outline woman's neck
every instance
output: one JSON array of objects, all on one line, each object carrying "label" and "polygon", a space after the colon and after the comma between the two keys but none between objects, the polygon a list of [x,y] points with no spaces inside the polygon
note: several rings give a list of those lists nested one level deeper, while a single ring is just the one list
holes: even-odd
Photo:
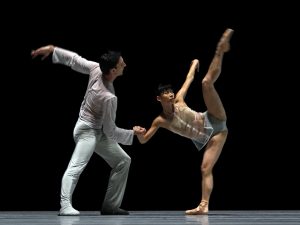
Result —
[{"label": "woman's neck", "polygon": [[173,116],[174,112],[174,105],[172,104],[169,106],[167,106],[163,108],[163,114],[167,117],[169,118]]}]

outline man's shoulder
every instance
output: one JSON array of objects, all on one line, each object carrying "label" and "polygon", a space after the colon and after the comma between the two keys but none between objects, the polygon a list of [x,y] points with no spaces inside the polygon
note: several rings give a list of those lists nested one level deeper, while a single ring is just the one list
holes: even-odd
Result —
[{"label": "man's shoulder", "polygon": [[103,99],[105,99],[105,101],[115,101],[117,100],[117,96],[108,90],[106,89],[105,91],[105,89],[101,91],[103,92],[99,94],[102,95]]}]

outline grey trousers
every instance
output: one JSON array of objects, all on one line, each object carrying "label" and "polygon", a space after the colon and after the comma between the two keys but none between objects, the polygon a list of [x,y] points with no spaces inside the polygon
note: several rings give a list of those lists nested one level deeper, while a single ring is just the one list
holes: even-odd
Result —
[{"label": "grey trousers", "polygon": [[101,130],[92,129],[83,122],[78,120],[74,129],[74,133],[73,133],[76,146],[70,161],[62,179],[61,188],[61,198],[60,203],[62,208],[72,206],[72,196],[80,176],[94,152],[101,156],[108,164],[111,168],[111,171],[107,189],[104,200],[102,205],[102,209],[114,209],[119,208],[122,202],[127,182],[131,159],[116,141],[107,139]]}]

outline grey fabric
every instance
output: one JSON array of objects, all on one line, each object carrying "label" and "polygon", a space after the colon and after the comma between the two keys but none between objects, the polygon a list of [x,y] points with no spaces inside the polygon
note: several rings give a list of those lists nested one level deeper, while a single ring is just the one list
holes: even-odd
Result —
[{"label": "grey fabric", "polygon": [[91,157],[94,152],[101,156],[108,164],[112,168],[105,197],[103,203],[103,207],[108,208],[117,208],[121,205],[126,185],[131,159],[127,154],[120,146],[117,142],[106,138],[106,137],[101,130],[92,129],[82,121],[78,120],[74,129],[74,139],[76,143],[76,147],[72,155],[71,159],[62,179],[61,194],[61,207],[63,208],[69,205],[72,205],[72,195],[82,172],[85,168]]}]

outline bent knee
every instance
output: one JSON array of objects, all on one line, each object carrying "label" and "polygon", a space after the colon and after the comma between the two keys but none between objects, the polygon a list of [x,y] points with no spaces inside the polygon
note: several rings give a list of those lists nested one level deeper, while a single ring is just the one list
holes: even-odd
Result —
[{"label": "bent knee", "polygon": [[123,160],[127,163],[126,164],[130,165],[131,163],[131,158],[132,157],[128,156]]},{"label": "bent knee", "polygon": [[205,89],[209,89],[213,87],[213,83],[212,79],[205,77],[204,79],[203,77],[202,84],[202,88]]},{"label": "bent knee", "polygon": [[131,163],[131,157],[129,156],[127,156],[123,158],[119,164],[120,164],[125,167],[129,167]]}]

